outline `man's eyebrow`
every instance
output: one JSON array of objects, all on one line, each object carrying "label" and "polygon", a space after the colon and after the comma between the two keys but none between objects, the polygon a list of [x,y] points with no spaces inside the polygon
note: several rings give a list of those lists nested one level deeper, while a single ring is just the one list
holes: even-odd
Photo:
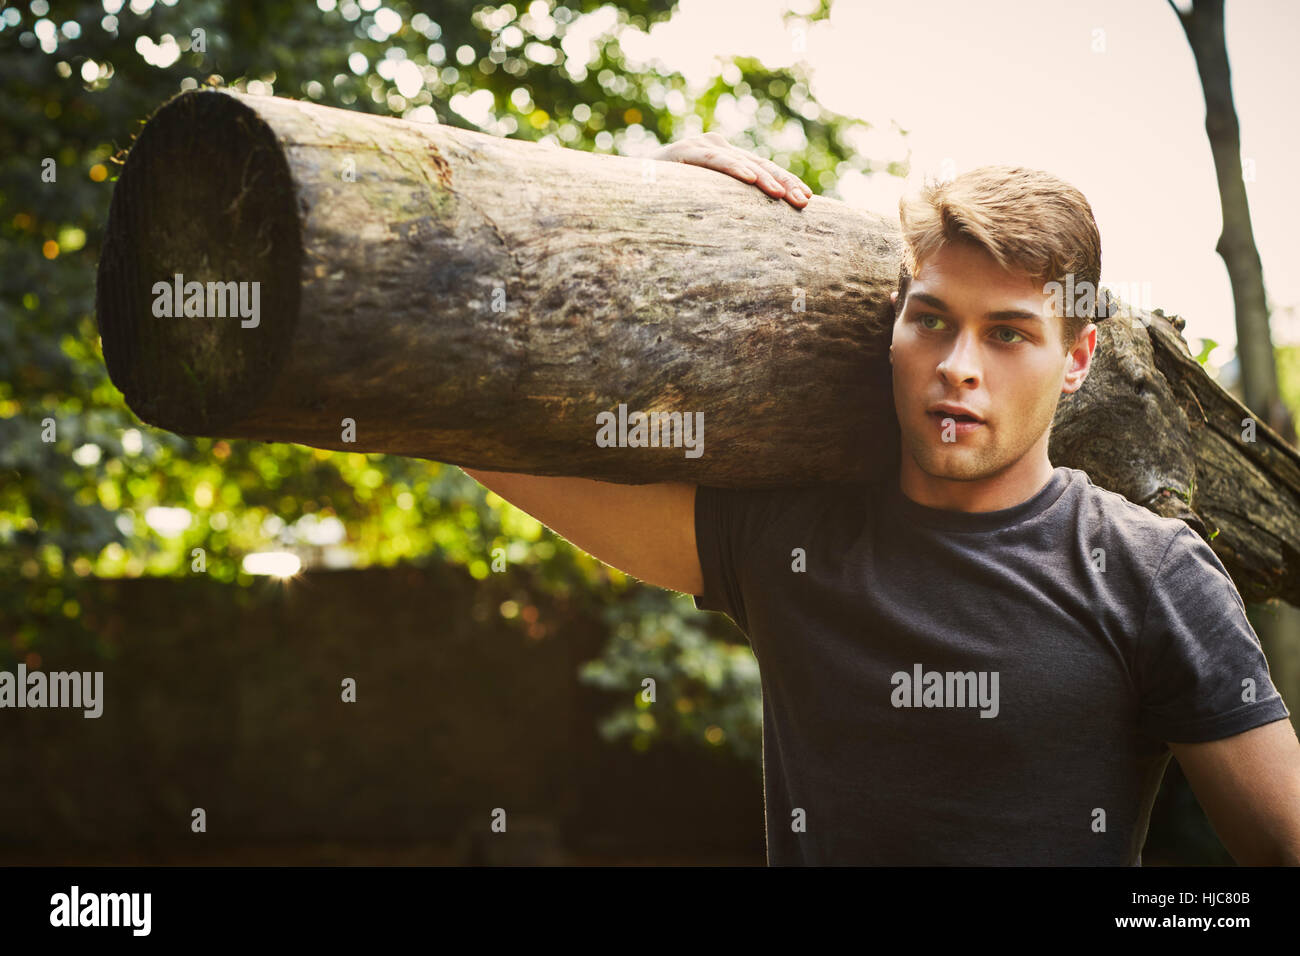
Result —
[{"label": "man's eyebrow", "polygon": [[[1033,321],[1043,324],[1044,320],[1040,314],[1026,310],[1010,309],[989,313],[984,317],[989,321]],[[931,294],[922,292],[912,292],[909,298],[945,312],[951,312],[949,306],[940,298]]]},{"label": "man's eyebrow", "polygon": [[927,293],[919,292],[911,292],[908,298],[916,300],[943,311],[951,311],[945,302],[936,296]]},{"label": "man's eyebrow", "polygon": [[1035,313],[1025,310],[1004,310],[996,312],[990,313],[985,317],[991,321],[1009,321],[1013,320],[1032,321],[1043,324],[1044,320],[1040,314]]}]

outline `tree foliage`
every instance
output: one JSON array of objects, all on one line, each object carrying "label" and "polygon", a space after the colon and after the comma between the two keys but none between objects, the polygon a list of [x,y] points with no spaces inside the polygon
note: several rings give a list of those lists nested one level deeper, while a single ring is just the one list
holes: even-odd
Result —
[{"label": "tree foliage", "polygon": [[[132,136],[152,110],[177,91],[215,84],[595,151],[637,154],[684,135],[715,128],[721,112],[751,117],[734,142],[773,159],[832,196],[838,175],[871,166],[849,146],[858,123],[818,105],[802,67],[772,69],[749,57],[725,61],[702,92],[660,64],[632,62],[620,41],[672,17],[675,0],[535,2],[519,6],[464,2],[207,0],[67,2],[32,1],[0,13],[0,389],[0,658],[36,660],[70,645],[89,645],[111,658],[115,648],[82,610],[81,587],[92,577],[193,574],[201,553],[205,572],[242,589],[254,583],[240,563],[246,553],[288,547],[325,563],[451,562],[480,579],[491,573],[493,549],[531,570],[539,592],[587,602],[610,623],[607,653],[584,669],[586,679],[628,695],[604,729],[644,747],[662,732],[758,754],[758,677],[749,650],[721,620],[695,612],[688,598],[636,584],[570,546],[451,467],[399,457],[329,452],[296,445],[184,438],[140,423],[107,377],[94,318],[94,276],[112,188]],[[646,674],[658,675],[660,698],[671,702],[657,723],[636,701]],[[828,1],[788,18],[797,24],[826,16]],[[501,613],[514,617],[534,605],[526,595]]]}]

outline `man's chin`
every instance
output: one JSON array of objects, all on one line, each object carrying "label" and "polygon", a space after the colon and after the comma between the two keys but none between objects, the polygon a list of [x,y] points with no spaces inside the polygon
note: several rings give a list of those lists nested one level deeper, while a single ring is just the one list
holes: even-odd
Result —
[{"label": "man's chin", "polygon": [[999,469],[990,463],[985,455],[979,454],[971,449],[953,448],[937,452],[930,447],[913,454],[913,459],[918,468],[927,475],[936,479],[960,481],[969,481],[982,479],[996,473]]}]

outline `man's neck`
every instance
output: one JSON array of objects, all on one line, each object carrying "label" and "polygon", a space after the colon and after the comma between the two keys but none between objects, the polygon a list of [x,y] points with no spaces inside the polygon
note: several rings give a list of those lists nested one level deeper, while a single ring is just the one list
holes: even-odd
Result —
[{"label": "man's neck", "polygon": [[904,452],[899,470],[899,488],[906,497],[919,504],[933,508],[966,512],[989,512],[1013,507],[1029,499],[1042,490],[1052,476],[1054,469],[1045,453],[1040,456],[1026,455],[999,473],[974,480],[962,480],[935,476],[923,471],[909,455]]}]

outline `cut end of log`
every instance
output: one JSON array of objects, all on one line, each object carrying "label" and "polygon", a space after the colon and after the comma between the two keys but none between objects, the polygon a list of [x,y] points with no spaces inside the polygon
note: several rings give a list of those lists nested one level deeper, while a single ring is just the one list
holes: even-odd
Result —
[{"label": "cut end of log", "polygon": [[96,306],[105,359],[111,377],[134,412],[145,422],[182,434],[212,434],[258,405],[287,355],[299,309],[301,252],[295,190],[284,151],[270,127],[249,107],[219,90],[182,93],[161,106],[143,129],[130,152],[114,191],[97,280]]}]

